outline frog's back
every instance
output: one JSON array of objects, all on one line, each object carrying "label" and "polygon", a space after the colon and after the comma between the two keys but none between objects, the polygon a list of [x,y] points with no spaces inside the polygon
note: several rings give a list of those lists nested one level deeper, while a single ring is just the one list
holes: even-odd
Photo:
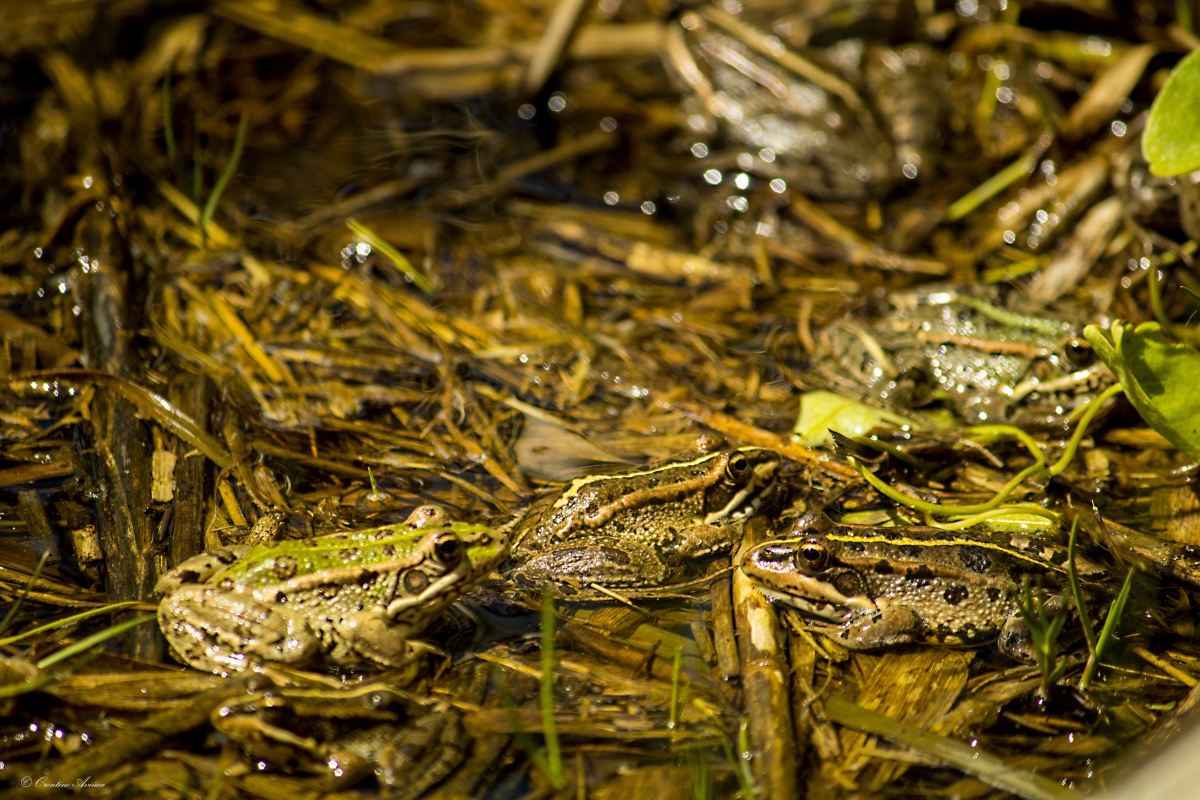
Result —
[{"label": "frog's back", "polygon": [[305,539],[261,544],[253,548],[212,578],[212,582],[231,582],[234,588],[249,591],[277,586],[298,576],[346,570],[347,580],[352,580],[362,566],[403,563],[408,560],[417,561],[421,558],[418,537],[400,525],[351,532],[339,533]]}]

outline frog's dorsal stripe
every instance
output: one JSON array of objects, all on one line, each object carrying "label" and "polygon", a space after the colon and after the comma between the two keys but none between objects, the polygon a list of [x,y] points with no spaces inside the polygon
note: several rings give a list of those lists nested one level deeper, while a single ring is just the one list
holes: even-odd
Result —
[{"label": "frog's dorsal stripe", "polygon": [[[641,477],[676,469],[685,468],[699,465],[719,457],[726,451],[719,450],[685,462],[672,462],[653,468],[641,471],[620,473],[609,475],[590,475],[574,479],[555,502],[551,508],[557,509],[562,507],[577,496],[584,487],[592,483]],[[737,448],[737,452],[745,452],[768,449],[758,446],[745,446]]]},{"label": "frog's dorsal stripe", "polygon": [[973,547],[994,550],[1043,568],[1055,569],[1061,572],[1067,572],[1065,565],[1058,565],[1049,560],[1025,554],[1011,547],[991,542],[967,538],[951,537],[944,539],[931,539],[913,538],[901,536],[891,537],[884,535],[845,534],[827,533],[824,538],[839,542],[876,543],[895,546],[941,547]]}]

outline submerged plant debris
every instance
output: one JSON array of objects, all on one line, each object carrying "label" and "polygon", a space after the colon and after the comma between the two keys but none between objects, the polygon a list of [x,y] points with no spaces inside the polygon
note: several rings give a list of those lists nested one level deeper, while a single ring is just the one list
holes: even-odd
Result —
[{"label": "submerged plant debris", "polygon": [[[103,797],[681,798],[1064,797],[1099,793],[1188,724],[1200,699],[1200,525],[1193,392],[1200,174],[1159,177],[1141,152],[1147,113],[1173,66],[1198,44],[1187,2],[940,0],[792,3],[763,0],[219,0],[176,3],[0,0],[0,717],[0,780],[17,797],[76,789]],[[1146,336],[1163,356],[1122,362]]]}]

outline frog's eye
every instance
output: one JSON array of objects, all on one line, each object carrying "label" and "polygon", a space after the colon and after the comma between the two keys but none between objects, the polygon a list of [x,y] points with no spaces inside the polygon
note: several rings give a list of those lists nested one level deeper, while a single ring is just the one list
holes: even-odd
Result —
[{"label": "frog's eye", "polygon": [[1062,354],[1070,367],[1074,369],[1084,368],[1093,363],[1096,357],[1095,352],[1086,341],[1073,338],[1064,343]]},{"label": "frog's eye", "polygon": [[726,469],[729,476],[735,479],[741,479],[745,477],[749,471],[750,467],[749,461],[743,453],[734,453],[730,457],[727,463]]},{"label": "frog's eye", "polygon": [[828,550],[817,542],[805,542],[799,546],[796,552],[796,562],[799,569],[818,571],[824,569],[828,562]]},{"label": "frog's eye", "polygon": [[462,546],[456,535],[452,533],[444,533],[437,536],[433,545],[433,550],[436,557],[441,563],[447,566],[452,566],[460,560],[462,555]]}]

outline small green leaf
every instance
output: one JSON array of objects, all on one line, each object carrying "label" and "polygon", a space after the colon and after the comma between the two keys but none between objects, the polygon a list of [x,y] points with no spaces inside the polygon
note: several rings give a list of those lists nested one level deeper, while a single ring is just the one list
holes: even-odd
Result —
[{"label": "small green leaf", "polygon": [[864,404],[827,391],[812,391],[801,395],[799,415],[793,430],[793,441],[809,447],[818,447],[826,445],[832,441],[831,430],[849,437],[863,436],[875,427],[889,426],[910,429],[923,429],[921,425],[901,415]]},{"label": "small green leaf", "polygon": [[1187,173],[1200,169],[1200,50],[1192,52],[1179,62],[1154,100],[1142,139],[1143,152],[1153,174],[1166,177]]},{"label": "small green leaf", "polygon": [[1095,325],[1085,327],[1085,335],[1097,354],[1117,376],[1128,399],[1145,421],[1191,459],[1200,462],[1200,404],[1196,403],[1195,392],[1200,383],[1200,350],[1181,344],[1172,345],[1167,343],[1157,323],[1149,322],[1133,328],[1115,320],[1110,334]]}]

